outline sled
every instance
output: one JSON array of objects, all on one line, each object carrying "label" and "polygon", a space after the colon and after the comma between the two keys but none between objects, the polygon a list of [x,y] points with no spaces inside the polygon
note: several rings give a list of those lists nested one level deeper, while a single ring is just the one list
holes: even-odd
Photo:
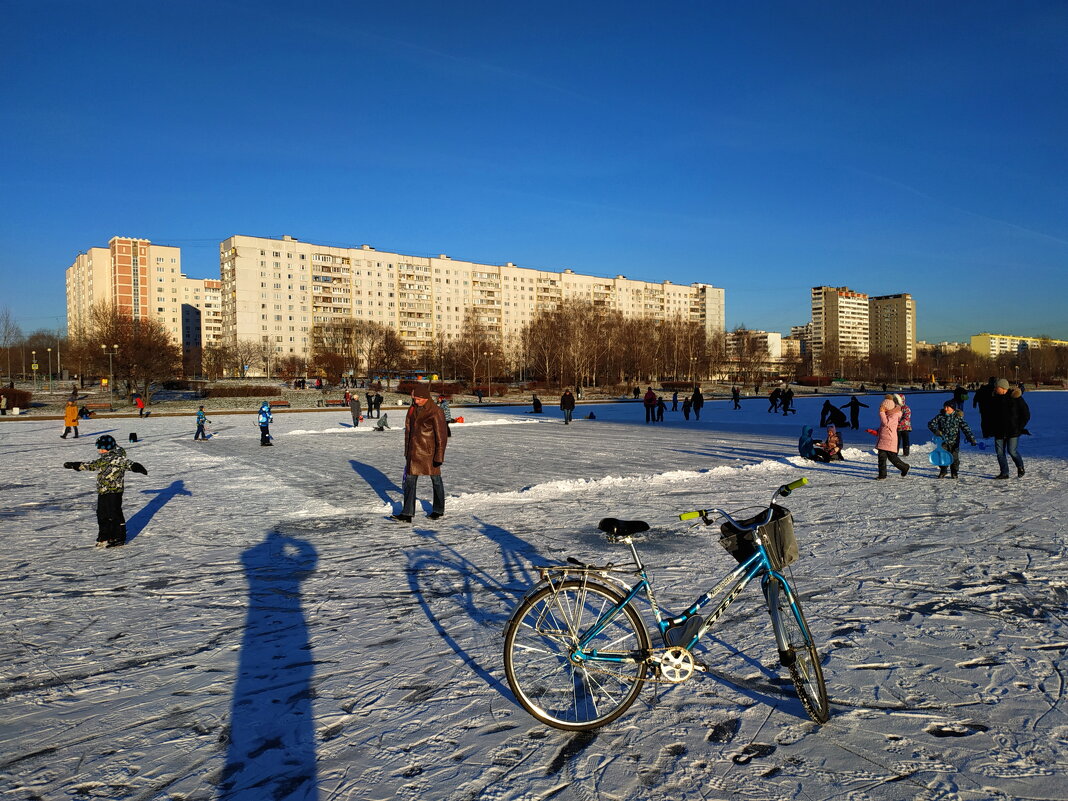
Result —
[{"label": "sled", "polygon": [[947,467],[952,465],[953,461],[953,457],[951,453],[942,447],[943,438],[939,436],[934,436],[933,440],[935,447],[929,455],[930,462],[933,466],[942,467]]}]

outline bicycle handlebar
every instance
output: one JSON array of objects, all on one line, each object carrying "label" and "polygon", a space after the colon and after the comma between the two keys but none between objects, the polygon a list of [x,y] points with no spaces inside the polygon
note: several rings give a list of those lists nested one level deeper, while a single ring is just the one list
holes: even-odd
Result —
[{"label": "bicycle handlebar", "polygon": [[[680,520],[685,521],[699,518],[707,525],[712,525],[709,515],[714,514],[725,517],[730,523],[744,530],[750,530],[746,527],[739,526],[732,516],[722,509],[715,508],[713,509],[704,509],[691,511],[679,514]],[[807,477],[803,477],[788,484],[778,487],[773,494],[773,499],[779,496],[786,497],[793,491],[809,484]],[[758,523],[751,528],[757,528],[762,523]],[[767,508],[770,513],[771,505]]]}]

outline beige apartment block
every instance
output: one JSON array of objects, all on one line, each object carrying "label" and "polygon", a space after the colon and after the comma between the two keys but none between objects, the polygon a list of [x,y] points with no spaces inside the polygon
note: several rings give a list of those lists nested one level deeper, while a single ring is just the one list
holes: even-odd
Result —
[{"label": "beige apartment block", "polygon": [[811,289],[811,300],[812,316],[810,338],[814,359],[851,357],[862,358],[868,356],[870,343],[869,334],[869,295],[854,292],[845,287],[818,286]]},{"label": "beige apartment block", "polygon": [[994,357],[1007,353],[1016,354],[1030,349],[1053,346],[1068,347],[1068,341],[1043,338],[1026,337],[986,333],[970,336],[970,347],[972,351],[985,356]]},{"label": "beige apartment block", "polygon": [[700,323],[710,333],[724,330],[724,290],[705,284],[679,285],[628,280],[622,275],[610,279],[576,273],[571,270],[547,271],[519,267],[512,263],[493,265],[451,259],[447,254],[425,257],[376,250],[368,244],[347,249],[305,242],[286,236],[280,239],[235,235],[221,243],[222,332],[229,341],[252,340],[269,344],[276,356],[308,358],[312,350],[312,328],[318,324],[367,319],[393,327],[412,353],[429,348],[439,334],[447,338],[461,335],[469,311],[507,347],[539,312],[552,309],[566,300],[586,300],[600,307],[617,309],[627,316],[665,319],[677,316]]},{"label": "beige apartment block", "polygon": [[221,281],[210,279],[191,279],[183,274],[179,247],[152,244],[149,240],[129,237],[113,237],[106,248],[95,247],[78,255],[66,273],[67,323],[70,336],[87,329],[92,306],[108,302],[136,319],[151,318],[160,321],[176,341],[186,349],[218,339],[221,334]]},{"label": "beige apartment block", "polygon": [[870,297],[869,313],[870,353],[875,354],[884,354],[901,363],[910,363],[915,361],[916,353],[916,309],[915,302],[909,293]]}]

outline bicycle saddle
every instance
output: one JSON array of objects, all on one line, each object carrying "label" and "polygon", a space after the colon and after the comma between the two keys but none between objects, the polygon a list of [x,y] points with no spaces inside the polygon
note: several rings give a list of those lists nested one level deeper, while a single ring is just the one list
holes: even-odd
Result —
[{"label": "bicycle saddle", "polygon": [[598,525],[599,530],[607,534],[612,537],[623,537],[649,530],[650,526],[645,521],[624,521],[613,518],[605,518],[600,521]]}]

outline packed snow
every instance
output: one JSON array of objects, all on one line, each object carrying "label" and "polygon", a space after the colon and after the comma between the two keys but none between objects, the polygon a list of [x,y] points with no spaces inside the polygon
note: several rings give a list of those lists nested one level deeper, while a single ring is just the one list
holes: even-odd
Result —
[{"label": "packed snow", "polygon": [[[849,799],[1068,799],[1065,653],[1068,649],[1065,464],[1068,445],[1068,392],[1028,392],[1032,435],[1021,438],[1027,476],[999,482],[993,449],[963,448],[960,479],[935,480],[926,425],[945,393],[911,394],[915,432],[909,476],[878,482],[871,434],[879,396],[868,396],[859,431],[844,431],[846,461],[824,465],[797,456],[800,426],[817,424],[823,398],[797,397],[797,415],[768,414],[765,400],[713,401],[696,421],[669,410],[665,423],[646,425],[640,403],[580,405],[570,427],[552,405],[536,417],[523,407],[459,407],[444,466],[446,518],[428,522],[430,481],[419,485],[421,510],[411,526],[387,520],[400,503],[403,410],[387,410],[393,429],[351,428],[348,410],[277,413],[274,448],[260,448],[253,416],[214,414],[210,441],[193,442],[193,417],[109,418],[83,421],[81,439],[62,441],[60,421],[0,418],[0,546],[3,550],[0,799],[345,799]],[[533,567],[574,557],[603,562],[625,555],[596,531],[603,516],[647,520],[653,528],[637,540],[665,607],[679,612],[734,565],[711,529],[680,523],[677,513],[712,506],[736,509],[765,503],[774,487],[804,475],[812,483],[789,497],[802,557],[790,568],[823,656],[833,715],[823,727],[808,720],[777,657],[761,593],[750,586],[697,651],[710,670],[681,685],[647,684],[638,703],[616,722],[593,733],[567,733],[539,725],[512,698],[502,670],[502,631],[511,611],[538,576]],[[150,475],[127,474],[125,502],[130,542],[123,548],[95,550],[95,474],[63,470],[63,461],[92,459],[96,435],[111,432]],[[967,417],[978,435],[978,417],[968,401]]]}]

